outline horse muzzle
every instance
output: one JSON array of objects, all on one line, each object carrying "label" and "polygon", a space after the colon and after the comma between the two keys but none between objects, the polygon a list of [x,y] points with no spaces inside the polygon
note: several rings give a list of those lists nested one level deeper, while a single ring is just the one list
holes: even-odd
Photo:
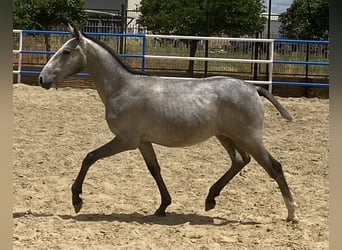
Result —
[{"label": "horse muzzle", "polygon": [[38,81],[39,85],[45,89],[47,89],[47,90],[51,88],[52,82],[48,81],[47,82],[41,74],[38,79]]}]

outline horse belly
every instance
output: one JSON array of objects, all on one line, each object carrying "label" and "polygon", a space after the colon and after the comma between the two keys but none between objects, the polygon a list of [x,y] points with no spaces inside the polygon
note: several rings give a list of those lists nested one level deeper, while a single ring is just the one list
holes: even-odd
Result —
[{"label": "horse belly", "polygon": [[216,127],[213,121],[202,122],[190,124],[179,122],[181,121],[175,122],[163,123],[159,120],[150,125],[150,129],[143,134],[142,140],[151,142],[157,144],[170,147],[181,147],[193,145],[201,142],[205,141],[214,135],[216,131]]}]

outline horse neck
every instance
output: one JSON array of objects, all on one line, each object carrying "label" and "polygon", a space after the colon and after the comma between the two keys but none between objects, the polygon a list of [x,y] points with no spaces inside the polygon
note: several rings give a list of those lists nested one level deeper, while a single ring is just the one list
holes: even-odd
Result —
[{"label": "horse neck", "polygon": [[91,75],[94,81],[95,86],[101,98],[104,103],[106,102],[108,96],[112,96],[116,94],[122,87],[127,85],[130,78],[133,75],[125,69],[108,51],[98,44],[92,41],[87,39],[86,49],[87,65],[87,70]]}]

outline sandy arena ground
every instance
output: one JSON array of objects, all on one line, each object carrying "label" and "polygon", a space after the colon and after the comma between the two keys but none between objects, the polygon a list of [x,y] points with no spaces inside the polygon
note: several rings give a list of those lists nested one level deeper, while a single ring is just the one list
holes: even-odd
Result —
[{"label": "sandy arena ground", "polygon": [[214,138],[199,145],[182,149],[155,146],[164,178],[173,199],[166,218],[152,216],[160,201],[159,192],[138,151],[127,152],[97,162],[89,171],[83,187],[84,206],[77,216],[71,204],[70,188],[80,168],[80,164],[87,153],[112,139],[104,118],[104,108],[95,90],[66,88],[47,91],[41,88],[16,83],[13,88],[14,130],[13,162],[14,203],[13,214],[14,228],[13,243],[15,249],[149,249],[153,248],[228,249],[328,249],[329,236],[328,229],[328,136],[329,100],[298,98],[277,98],[294,116],[294,122],[288,122],[280,117],[276,109],[265,99],[265,143],[270,152],[282,163],[288,182],[298,206],[299,224],[285,223],[287,211],[277,185],[253,159],[241,174],[235,177],[222,192],[215,209],[208,212],[204,212],[204,201],[209,188],[230,166],[229,157]]}]

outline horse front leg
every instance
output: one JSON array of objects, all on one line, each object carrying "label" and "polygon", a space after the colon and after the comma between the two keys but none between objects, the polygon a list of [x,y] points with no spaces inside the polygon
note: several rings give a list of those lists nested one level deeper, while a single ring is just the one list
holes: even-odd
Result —
[{"label": "horse front leg", "polygon": [[87,173],[91,165],[93,165],[97,160],[114,155],[118,153],[136,148],[137,146],[133,141],[127,140],[117,137],[116,136],[113,140],[93,151],[87,154],[82,163],[82,165],[77,177],[71,188],[72,194],[72,204],[76,213],[77,213],[81,210],[83,201],[80,196],[82,193],[82,186]]},{"label": "horse front leg", "polygon": [[139,148],[140,151],[150,172],[157,184],[161,197],[161,203],[160,207],[156,210],[154,214],[157,216],[166,216],[165,210],[171,203],[171,197],[168,191],[163,179],[161,175],[159,163],[158,162],[153,148],[151,143],[149,142],[141,142],[138,148]]}]

